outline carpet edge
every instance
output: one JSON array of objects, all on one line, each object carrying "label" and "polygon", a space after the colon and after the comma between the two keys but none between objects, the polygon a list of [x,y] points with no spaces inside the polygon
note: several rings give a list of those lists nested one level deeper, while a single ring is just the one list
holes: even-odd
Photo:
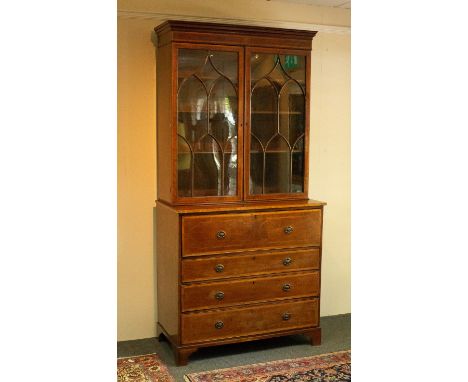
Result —
[{"label": "carpet edge", "polygon": [[230,369],[235,369],[233,368],[239,369],[248,368],[254,366],[263,366],[275,362],[285,362],[303,360],[313,358],[341,353],[350,353],[351,349],[346,350],[342,350],[334,352],[319,354],[315,355],[296,358],[283,359],[264,362],[244,365],[228,367],[224,368],[210,370],[206,371],[184,374],[184,382],[191,382],[195,381],[190,378],[190,375],[196,376],[203,373],[215,373]]},{"label": "carpet edge", "polygon": [[121,357],[117,357],[117,360],[122,359],[124,359],[138,357],[150,355],[158,355],[157,353],[153,352],[154,353],[141,354],[129,356]]}]

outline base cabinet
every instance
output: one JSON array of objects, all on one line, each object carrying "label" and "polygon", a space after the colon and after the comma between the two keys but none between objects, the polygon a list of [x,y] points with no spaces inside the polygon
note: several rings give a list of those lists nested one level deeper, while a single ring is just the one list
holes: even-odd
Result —
[{"label": "base cabinet", "polygon": [[[309,336],[314,344],[320,343],[320,282],[323,203],[310,201],[257,205],[243,205],[241,212],[229,207],[176,207],[158,203],[156,211],[157,225],[158,329],[172,343],[178,364],[185,364],[189,355],[200,347],[299,333]],[[243,235],[234,230],[241,226]],[[270,240],[255,239],[266,235]]]}]

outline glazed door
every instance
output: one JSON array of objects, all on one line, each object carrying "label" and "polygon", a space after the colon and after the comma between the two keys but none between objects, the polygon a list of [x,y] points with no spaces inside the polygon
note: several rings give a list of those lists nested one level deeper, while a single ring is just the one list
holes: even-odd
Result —
[{"label": "glazed door", "polygon": [[194,44],[174,44],[177,73],[176,99],[177,111],[174,123],[176,135],[177,151],[175,167],[177,187],[177,201],[191,203],[215,202],[240,200],[242,196],[242,167],[243,88],[244,84],[243,79],[244,64],[243,49],[239,47],[217,46]]},{"label": "glazed door", "polygon": [[310,66],[310,52],[263,48],[246,48],[246,118],[247,124],[245,134],[245,199],[286,199],[307,198],[308,174],[309,89]]}]

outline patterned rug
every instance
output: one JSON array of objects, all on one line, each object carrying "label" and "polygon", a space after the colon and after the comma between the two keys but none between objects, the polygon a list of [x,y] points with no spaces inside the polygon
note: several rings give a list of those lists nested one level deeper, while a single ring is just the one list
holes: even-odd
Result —
[{"label": "patterned rug", "polygon": [[175,382],[174,378],[168,372],[167,368],[156,354],[149,354],[147,355],[121,358],[117,359],[117,382]]},{"label": "patterned rug", "polygon": [[277,361],[232,368],[222,369],[212,371],[189,374],[184,376],[185,381],[190,382],[344,382],[351,381],[351,351],[342,351],[328,354],[295,359]]}]

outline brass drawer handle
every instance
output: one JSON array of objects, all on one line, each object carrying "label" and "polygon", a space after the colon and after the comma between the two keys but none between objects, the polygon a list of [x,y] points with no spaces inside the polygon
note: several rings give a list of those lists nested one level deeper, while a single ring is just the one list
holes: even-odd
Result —
[{"label": "brass drawer handle", "polygon": [[287,312],[282,315],[282,319],[285,321],[287,321],[291,318],[291,314]]},{"label": "brass drawer handle", "polygon": [[218,329],[222,329],[224,327],[224,323],[221,321],[217,321],[215,324],[215,328]]},{"label": "brass drawer handle", "polygon": [[222,264],[217,264],[215,267],[215,271],[218,273],[223,272],[224,270],[224,265]]},{"label": "brass drawer handle", "polygon": [[288,226],[284,228],[284,232],[285,234],[289,234],[293,232],[293,228],[292,226]]},{"label": "brass drawer handle", "polygon": [[288,284],[284,284],[282,288],[282,290],[286,292],[290,290],[291,290],[291,285],[287,283]]},{"label": "brass drawer handle", "polygon": [[217,239],[224,239],[226,234],[225,231],[221,231],[223,230],[219,231],[216,234]]},{"label": "brass drawer handle", "polygon": [[292,259],[290,257],[286,257],[288,258],[283,259],[283,265],[286,266],[290,265],[292,263]]},{"label": "brass drawer handle", "polygon": [[224,298],[224,293],[222,291],[218,291],[217,293],[216,291],[215,298],[218,300],[223,300]]}]

